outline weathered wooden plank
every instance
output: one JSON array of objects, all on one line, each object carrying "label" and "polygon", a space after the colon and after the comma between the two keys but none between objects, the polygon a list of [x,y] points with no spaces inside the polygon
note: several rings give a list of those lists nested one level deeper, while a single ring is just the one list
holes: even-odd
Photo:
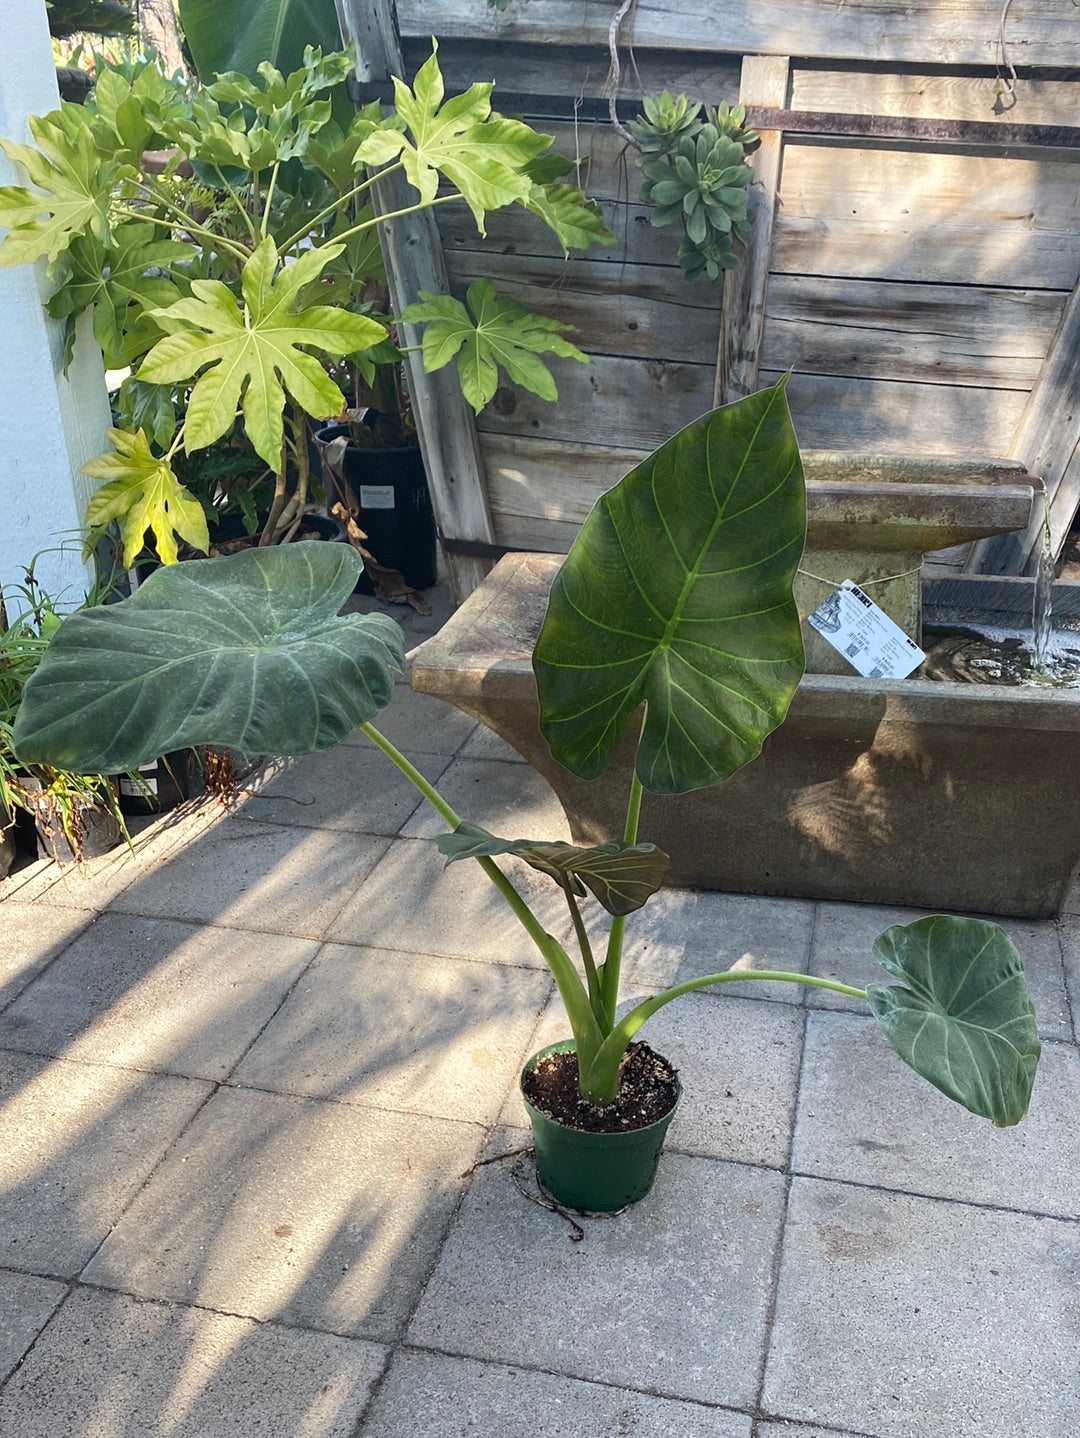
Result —
[{"label": "weathered wooden plank", "polygon": [[597,498],[649,453],[646,451],[490,434],[481,437],[492,513],[500,543],[516,547],[566,549]]},{"label": "weathered wooden plank", "polygon": [[586,368],[565,360],[558,369],[559,404],[550,405],[525,392],[501,388],[490,406],[477,419],[481,433],[511,433],[571,442],[587,437],[592,444],[652,449],[686,424],[712,407],[713,365],[596,356]]},{"label": "weathered wooden plank", "polygon": [[[439,211],[439,223],[444,249],[449,254],[455,251],[474,252],[481,248],[486,252],[527,257],[562,257],[563,252],[554,234],[521,208],[493,212],[487,217],[485,238],[480,241],[470,213],[462,206],[446,206]],[[610,246],[595,246],[586,252],[591,259],[617,266],[627,263],[659,265],[669,269],[675,266],[681,234],[675,227],[658,228],[651,225],[648,207],[602,200],[598,202],[603,220],[617,240]],[[710,281],[684,282],[691,291],[710,287]]]},{"label": "weathered wooden plank", "polygon": [[954,146],[1009,149],[1011,155],[1048,148],[1075,151],[1074,162],[1080,161],[1080,129],[1074,125],[1042,125],[1003,121],[884,115],[772,107],[757,104],[747,107],[747,123],[758,130],[805,136],[861,137],[871,141],[889,140]]},{"label": "weathered wooden plank", "polygon": [[[406,373],[437,526],[440,534],[459,539],[490,541],[495,536],[486,498],[482,463],[472,410],[465,401],[453,366],[428,374],[417,351],[422,336],[417,326],[401,324],[399,338],[405,349]],[[399,315],[421,290],[445,292],[449,284],[433,212],[429,210],[404,216],[380,227],[380,240],[392,306]],[[391,0],[340,0],[342,28],[357,50],[357,75],[362,80],[381,81],[402,68]],[[491,563],[473,556],[446,554],[452,593],[459,603],[483,580]],[[415,203],[415,193],[401,172],[390,175],[373,188],[372,199],[378,213],[392,214]]]},{"label": "weathered wooden plank", "polygon": [[501,291],[529,308],[576,328],[570,338],[588,353],[703,363],[715,350],[720,296],[718,288],[709,284],[686,284],[680,271],[652,265],[616,264],[585,258],[536,258],[461,251],[447,257],[452,286],[459,295],[466,285],[485,275],[493,279]]},{"label": "weathered wooden plank", "polygon": [[1067,295],[1060,291],[1037,291],[962,285],[927,285],[774,273],[769,283],[761,362],[764,367],[884,379],[925,381],[1021,390],[1031,389],[1052,341]]},{"label": "weathered wooden plank", "polygon": [[773,269],[798,273],[1071,290],[1080,268],[1080,229],[1077,225],[1077,166],[1053,159],[1032,160],[795,142],[785,144],[780,207],[775,230]]},{"label": "weathered wooden plank", "polygon": [[[1000,5],[994,0],[892,0],[850,0],[839,6],[835,0],[726,0],[720,7],[710,0],[637,0],[631,27],[624,27],[622,42],[638,49],[699,50],[737,54],[777,54],[840,59],[995,65],[1000,61],[999,34]],[[572,0],[512,0],[502,14],[467,0],[401,0],[397,10],[403,35],[496,40],[552,45],[605,45],[613,7]],[[1016,66],[1076,66],[1076,12],[1071,0],[1013,0],[1004,28],[1009,59]]]},{"label": "weathered wooden plank", "polygon": [[[605,101],[609,57],[606,43],[589,47],[560,47],[481,41],[440,41],[439,62],[449,94],[460,92],[478,80],[495,82],[493,104],[499,110],[520,109],[532,122],[546,113],[563,114],[567,105],[580,101]],[[633,116],[642,96],[666,89],[673,93],[686,93],[693,100],[715,104],[721,100],[733,101],[738,94],[740,63],[736,56],[644,51],[635,54],[635,64],[622,67],[619,95],[620,114]],[[403,44],[406,71],[411,76],[430,54],[430,36],[426,34]],[[509,105],[506,95],[528,103]]]},{"label": "weathered wooden plank", "polygon": [[[738,267],[724,277],[713,403],[721,406],[748,394],[755,388],[758,371],[784,138],[779,131],[760,130],[760,144],[750,159],[755,176],[748,203],[752,229]],[[741,104],[786,104],[790,67],[786,57],[747,56],[743,63],[740,93]]]},{"label": "weathered wooden plank", "polygon": [[[960,76],[954,74],[837,70],[793,66],[790,104],[795,109],[838,111],[1040,125],[1075,125],[1080,111],[1080,81],[1018,77],[1011,95],[1005,92],[1003,81],[996,75]],[[1075,45],[1080,53],[1080,38]]]},{"label": "weathered wooden plank", "polygon": [[[1080,464],[1075,457],[1080,440],[1080,279],[1062,312],[1060,323],[1040,373],[1032,389],[1017,426],[1009,452],[1044,480],[1051,517],[1051,536],[1055,554],[1060,552],[1080,496]],[[1003,535],[975,546],[969,565],[974,572],[1017,574],[1035,572],[1045,517],[1037,511],[1023,535]]]},{"label": "weathered wooden plank", "polygon": [[[1026,399],[1024,392],[943,385],[895,382],[796,373],[789,382],[787,394],[800,443],[804,448],[836,450],[871,450],[891,454],[937,454],[982,458],[989,454],[1008,454],[1012,434]],[[780,374],[762,369],[760,383],[774,383]]]}]

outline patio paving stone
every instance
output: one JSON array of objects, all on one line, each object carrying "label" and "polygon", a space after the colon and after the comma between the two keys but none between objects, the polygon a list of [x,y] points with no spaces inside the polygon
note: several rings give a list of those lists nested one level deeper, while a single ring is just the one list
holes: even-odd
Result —
[{"label": "patio paving stone", "polygon": [[492,1438],[560,1438],[591,1433],[611,1438],[744,1438],[750,1438],[750,1421],[745,1415],[548,1374],[432,1354],[405,1351],[396,1355],[357,1438],[461,1438],[464,1434],[488,1435]]},{"label": "patio paving stone", "polygon": [[[365,736],[361,745],[342,745],[328,752],[312,754],[283,762],[246,802],[246,816],[262,822],[367,834],[394,835],[423,800],[413,786]],[[407,755],[429,782],[436,782],[450,760],[444,755],[413,751]]]},{"label": "patio paving stone", "polygon": [[768,1414],[891,1438],[1042,1438],[1073,1433],[1080,1427],[1080,1389],[1076,1381],[1076,1335],[1080,1314],[1080,1231],[1074,1223],[808,1179],[794,1180],[785,1230],[778,1296],[762,1404]]},{"label": "patio paving stone", "polygon": [[[329,928],[326,938],[351,944],[543,968],[543,959],[501,896],[472,860],[447,864],[430,839],[397,839],[361,886],[355,890]],[[564,899],[553,883],[521,862],[506,864],[512,881],[548,931],[562,936],[571,926]]]},{"label": "patio paving stone", "polygon": [[969,1113],[928,1085],[896,1055],[872,1018],[821,1012],[810,1015],[792,1163],[797,1172],[972,1202],[1080,1219],[1080,1134],[1074,1117],[1080,1109],[1080,1056],[1070,1044],[1045,1043],[1027,1119],[1015,1127],[1000,1129]]},{"label": "patio paving stone", "polygon": [[[697,992],[680,998],[652,1015],[637,1036],[670,1060],[680,1072],[684,1092],[664,1149],[776,1168],[783,1167],[788,1157],[802,1050],[803,1012],[795,1006],[740,998],[717,1002]],[[554,994],[544,1015],[531,1051],[569,1036],[569,1028],[559,996]],[[526,1114],[516,1082],[502,1115],[503,1122],[527,1128]],[[627,992],[619,1014],[649,992]]]},{"label": "patio paving stone", "polygon": [[759,1423],[755,1438],[877,1438],[878,1435],[854,1434],[831,1427],[827,1429],[819,1425],[806,1425],[784,1421],[779,1423]]},{"label": "patio paving stone", "polygon": [[[894,982],[872,957],[873,940],[885,929],[895,924],[907,924],[928,915],[924,911],[864,905],[857,906],[821,903],[809,970],[814,974],[859,987]],[[1006,917],[996,920],[1013,941],[1023,961],[1041,1036],[1057,1038],[1071,1038],[1069,1008],[1065,990],[1061,948],[1057,927],[1053,921],[1035,922]],[[813,1007],[866,1013],[865,1004],[848,996],[817,989],[807,990],[806,1004]]]},{"label": "patio paving stone", "polygon": [[3,942],[0,948],[0,1007],[8,1003],[79,934],[98,917],[93,909],[51,909],[35,904],[26,904],[4,899],[2,912]]},{"label": "patio paving stone", "polygon": [[587,1219],[585,1241],[572,1243],[565,1221],[528,1201],[518,1192],[506,1165],[493,1165],[477,1171],[407,1335],[412,1343],[466,1356],[543,1368],[569,1376],[731,1407],[746,1407],[754,1400],[783,1201],[784,1179],[770,1171],[668,1153],[651,1194],[618,1217]]},{"label": "patio paving stone", "polygon": [[63,955],[0,1015],[0,1046],[221,1081],[228,1073],[281,1002],[292,983],[317,952],[317,942],[108,912],[99,919],[91,933],[75,939]]},{"label": "patio paving stone", "polygon": [[3,1261],[8,1265],[48,1276],[75,1276],[93,1254],[168,1148],[210,1092],[210,1085],[192,1080],[139,1074],[104,1066],[58,1061],[0,1052],[0,1229]]},{"label": "patio paving stone", "polygon": [[273,1090],[491,1124],[525,1057],[537,1015],[551,991],[551,980],[538,970],[328,944],[235,1072],[235,1082]]},{"label": "patio paving stone", "polygon": [[68,1291],[67,1285],[44,1278],[13,1272],[0,1270],[0,1384],[4,1380],[26,1352]]},{"label": "patio paving stone", "polygon": [[[480,759],[460,757],[453,760],[438,784],[439,792],[463,819],[490,829],[502,838],[515,839],[568,840],[570,835],[567,821],[559,801],[547,783],[529,767],[499,759]],[[402,827],[403,836],[433,838],[448,829],[445,823],[425,802]]]},{"label": "patio paving stone", "polygon": [[341,1335],[393,1341],[415,1303],[462,1188],[461,1174],[474,1160],[484,1135],[477,1126],[227,1087],[217,1092],[121,1220],[83,1275],[85,1281],[143,1297],[192,1303],[262,1320],[274,1319]]},{"label": "patio paving stone", "polygon": [[[654,895],[646,907],[627,919],[623,970],[625,982],[640,986],[662,987],[732,967],[806,972],[813,918],[813,905],[805,900],[771,899],[714,892],[668,889]],[[789,982],[748,981],[717,988],[711,996],[722,1002],[728,995],[800,1004],[803,986]]]},{"label": "patio paving stone", "polygon": [[385,1362],[385,1352],[376,1345],[190,1308],[135,1301],[127,1297],[82,1289],[73,1293],[0,1395],[0,1432],[26,1438],[121,1438],[304,1438],[352,1438],[358,1417]]},{"label": "patio paving stone", "polygon": [[1080,916],[1064,914],[1059,922],[1062,946],[1066,985],[1071,1011],[1073,1026],[1073,1037],[1080,1042]]},{"label": "patio paving stone", "polygon": [[[450,756],[458,752],[478,728],[477,720],[439,699],[413,690],[405,677],[396,682],[390,705],[370,722],[398,748],[409,752]],[[371,741],[358,729],[346,739],[345,744],[371,748]]]},{"label": "patio paving stone", "polygon": [[526,763],[525,759],[505,740],[483,724],[478,723],[459,751],[462,758],[479,759],[494,759],[522,764]]},{"label": "patio paving stone", "polygon": [[387,849],[389,840],[372,836],[255,822],[238,813],[222,819],[214,829],[131,886],[113,904],[114,911],[171,918],[302,937],[321,938],[349,896]]}]

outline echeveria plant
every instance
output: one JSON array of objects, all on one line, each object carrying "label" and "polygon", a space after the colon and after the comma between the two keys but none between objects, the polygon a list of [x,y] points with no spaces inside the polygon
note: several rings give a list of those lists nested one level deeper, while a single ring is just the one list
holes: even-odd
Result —
[{"label": "echeveria plant", "polygon": [[[938,916],[887,930],[874,944],[875,957],[896,982],[863,990],[799,973],[736,970],[692,978],[619,1013],[619,980],[625,919],[662,885],[667,857],[637,836],[642,792],[674,794],[722,782],[751,760],[783,717],[803,671],[800,627],[791,590],[806,531],[802,470],[782,383],[701,418],[676,435],[600,499],[557,577],[534,654],[542,729],[556,758],[577,776],[598,779],[629,732],[637,737],[624,834],[596,847],[497,837],[465,821],[370,722],[391,697],[394,671],[403,663],[401,632],[387,616],[337,615],[356,579],[358,561],[341,545],[308,545],[162,569],[123,603],[74,616],[63,625],[27,692],[14,736],[24,758],[106,771],[139,763],[171,748],[212,741],[254,752],[300,754],[332,746],[358,725],[418,789],[448,825],[438,845],[449,860],[475,859],[494,882],[545,959],[564,1002],[576,1049],[581,1095],[599,1106],[616,1096],[624,1053],[655,1010],[690,990],[757,979],[807,984],[864,999],[899,1056],[948,1096],[998,1125],[1016,1124],[1026,1112],[1040,1047],[1021,962],[1008,937],[992,922]],[[551,877],[565,895],[579,951],[578,961],[534,916],[496,859],[512,855]],[[611,916],[605,951],[595,954],[580,906],[590,893]]]}]

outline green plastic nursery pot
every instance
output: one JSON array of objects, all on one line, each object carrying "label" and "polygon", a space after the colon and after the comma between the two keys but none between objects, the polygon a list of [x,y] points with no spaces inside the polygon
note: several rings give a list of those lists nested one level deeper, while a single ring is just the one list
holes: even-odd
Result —
[{"label": "green plastic nursery pot", "polygon": [[[611,1212],[643,1199],[653,1184],[666,1132],[681,1099],[681,1085],[676,1077],[677,1099],[667,1114],[644,1128],[610,1133],[596,1133],[558,1123],[534,1107],[522,1090],[522,1097],[531,1122],[538,1176],[551,1197],[567,1207],[594,1212]],[[550,1054],[574,1050],[573,1040],[564,1040],[539,1051],[530,1058],[521,1073],[521,1085],[532,1068]]]}]

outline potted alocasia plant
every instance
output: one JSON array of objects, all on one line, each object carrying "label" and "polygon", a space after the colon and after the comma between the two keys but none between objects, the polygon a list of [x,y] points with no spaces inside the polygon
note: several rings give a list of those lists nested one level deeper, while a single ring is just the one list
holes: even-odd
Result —
[{"label": "potted alocasia plant", "polygon": [[[535,1111],[539,1171],[555,1197],[581,1209],[610,1210],[641,1196],[651,1182],[663,1129],[678,1097],[677,1078],[636,1042],[640,1028],[657,1009],[690,990],[756,979],[807,984],[865,999],[899,1056],[955,1101],[1000,1125],[1016,1124],[1026,1111],[1040,1047],[1020,958],[1007,936],[993,922],[939,916],[885,931],[873,951],[895,983],[862,990],[799,973],[727,971],[688,980],[621,1012],[619,985],[624,924],[663,883],[667,857],[637,835],[642,792],[676,793],[721,782],[753,759],[783,716],[802,673],[802,647],[792,584],[805,536],[805,501],[801,464],[782,383],[701,417],[658,449],[597,502],[559,572],[533,656],[542,728],[557,760],[582,777],[599,778],[624,743],[637,750],[623,840],[594,847],[498,837],[464,821],[371,722],[392,696],[394,671],[403,661],[401,631],[386,615],[336,615],[357,577],[355,556],[325,545],[259,552],[160,571],[126,602],[68,620],[27,692],[14,735],[21,755],[109,769],[174,746],[215,740],[252,751],[298,754],[332,746],[358,725],[437,810],[450,831],[437,842],[448,860],[477,860],[502,894],[553,973],[572,1032],[561,1054],[537,1055],[522,1082]],[[535,918],[497,859],[511,855],[550,876],[565,895],[580,961]],[[589,891],[611,917],[604,950],[596,948],[579,907]],[[633,1116],[622,1101],[635,1069],[659,1096],[644,1116]],[[613,1148],[638,1150],[627,1166]]]},{"label": "potted alocasia plant", "polygon": [[[400,169],[417,197],[395,217],[451,202],[467,205],[482,231],[488,211],[519,204],[552,229],[566,250],[609,240],[597,208],[562,178],[570,164],[551,153],[551,138],[491,110],[491,84],[477,84],[447,101],[435,52],[408,85],[396,80],[393,106],[367,105],[342,129],[330,100],[353,66],[350,54],[307,49],[302,67],[286,77],[266,63],[255,80],[234,73],[191,87],[144,61],[104,67],[86,106],[67,105],[29,122],[34,144],[0,143],[30,183],[0,188],[0,266],[45,260],[56,285],[47,309],[66,323],[70,343],[78,317],[88,310],[108,367],[131,370],[120,389],[111,449],[84,468],[103,483],[91,497],[85,518],[92,531],[117,524],[129,567],[150,534],[161,562],[176,560],[180,541],[208,551],[207,511],[223,493],[257,508],[249,483],[227,485],[220,464],[192,462],[217,445],[228,470],[230,440],[239,431],[270,479],[261,543],[290,536],[309,502],[309,425],[342,412],[343,394],[328,370],[347,359],[369,384],[379,365],[401,359],[369,293],[381,270],[377,230],[391,217],[375,215],[371,201],[380,179]],[[429,370],[456,359],[466,397],[479,409],[492,397],[499,365],[515,383],[552,398],[556,392],[543,355],[585,360],[556,323],[505,302],[471,312],[451,295],[424,294],[406,309],[410,321],[429,324],[422,357]],[[198,495],[182,482],[181,474],[206,483]]]}]

